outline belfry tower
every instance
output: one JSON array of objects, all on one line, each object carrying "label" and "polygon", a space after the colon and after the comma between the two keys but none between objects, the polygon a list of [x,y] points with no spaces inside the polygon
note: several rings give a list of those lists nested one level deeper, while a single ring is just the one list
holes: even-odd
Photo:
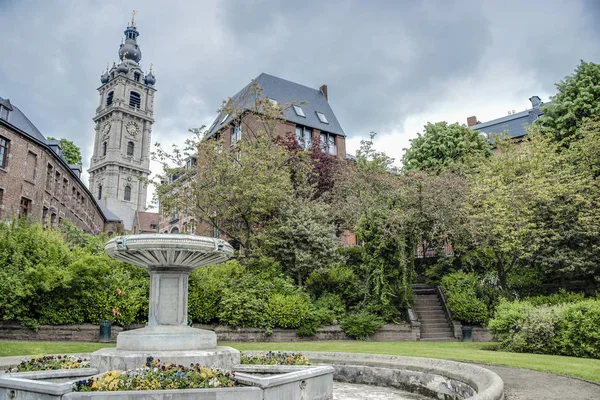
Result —
[{"label": "belfry tower", "polygon": [[147,192],[146,178],[150,175],[149,158],[151,139],[151,130],[153,122],[154,86],[156,80],[151,67],[145,76],[139,64],[142,56],[137,40],[139,33],[135,24],[135,10],[129,25],[124,32],[125,38],[119,49],[120,64],[115,63],[101,75],[101,85],[98,89],[100,97],[99,105],[94,118],[95,126],[95,136],[94,149],[89,168],[89,188],[96,198],[121,219],[126,230],[132,230],[135,211],[145,211]]}]

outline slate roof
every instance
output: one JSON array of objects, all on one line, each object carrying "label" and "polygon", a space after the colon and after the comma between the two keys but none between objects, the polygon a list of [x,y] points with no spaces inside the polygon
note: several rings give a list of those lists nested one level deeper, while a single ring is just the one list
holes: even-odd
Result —
[{"label": "slate roof", "polygon": [[[501,136],[506,134],[508,137],[515,138],[521,138],[527,134],[526,127],[532,125],[543,113],[541,107],[536,107],[520,112],[471,126],[471,129],[477,130],[486,135],[496,134]],[[544,103],[544,106],[552,104],[550,103]]]},{"label": "slate roof", "polygon": [[[267,74],[262,72],[254,81],[262,88],[262,97],[269,98],[275,100],[280,104],[298,103],[305,100],[306,104],[301,105],[305,117],[298,116],[292,107],[286,110],[285,119],[291,122],[330,133],[346,136],[324,94],[318,89],[312,88]],[[255,101],[255,95],[251,93],[252,82],[232,97],[235,109],[249,110]],[[221,112],[214,121],[209,136],[213,135],[231,122],[233,118],[229,115],[224,122],[225,113]],[[315,112],[323,113],[329,123],[322,123]]]},{"label": "slate roof", "polygon": [[12,126],[21,132],[48,149],[50,154],[51,154],[58,160],[63,163],[67,170],[70,171],[74,178],[78,179],[84,189],[88,191],[88,193],[98,206],[106,221],[122,221],[104,205],[96,201],[94,197],[86,186],[76,174],[72,171],[71,167],[62,156],[56,153],[51,147],[60,145],[60,140],[47,140],[31,121],[26,117],[22,111],[8,100],[0,97],[0,102],[3,106],[10,105],[12,110],[7,121],[2,120],[2,122]]},{"label": "slate roof", "polygon": [[47,142],[45,138],[41,133],[26,116],[22,113],[20,109],[11,103],[8,99],[4,99],[0,96],[0,104],[5,105],[5,102],[12,106],[12,110],[9,117],[9,123],[25,133],[29,136],[35,139],[44,143]]}]

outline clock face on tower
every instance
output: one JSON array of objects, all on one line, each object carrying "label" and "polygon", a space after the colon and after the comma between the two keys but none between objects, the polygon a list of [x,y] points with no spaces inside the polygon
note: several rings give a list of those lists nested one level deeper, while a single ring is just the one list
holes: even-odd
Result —
[{"label": "clock face on tower", "polygon": [[135,136],[139,133],[139,128],[136,122],[130,121],[131,122],[127,123],[126,128],[127,131],[130,135]]}]

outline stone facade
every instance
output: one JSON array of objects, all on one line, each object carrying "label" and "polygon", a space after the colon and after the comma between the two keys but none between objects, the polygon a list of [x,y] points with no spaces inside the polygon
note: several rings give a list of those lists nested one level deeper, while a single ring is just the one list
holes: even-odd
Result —
[{"label": "stone facade", "polygon": [[98,89],[100,97],[94,120],[95,124],[95,134],[94,149],[89,168],[89,187],[96,198],[122,219],[126,230],[131,231],[133,226],[135,211],[145,211],[147,193],[147,185],[146,180],[150,173],[149,166],[150,160],[151,130],[153,121],[154,94],[156,90],[153,87],[155,80],[152,70],[144,76],[139,64],[141,53],[137,44],[138,33],[133,21],[125,31],[125,43],[121,45],[121,63],[116,64],[101,77],[102,84]]},{"label": "stone facade", "polygon": [[42,221],[46,227],[57,227],[61,220],[65,219],[87,232],[96,234],[105,231],[119,232],[121,222],[107,219],[89,191],[80,179],[80,166],[69,166],[60,155],[60,146],[50,146],[46,143],[31,136],[11,125],[10,113],[8,122],[0,119],[0,138],[4,138],[8,143],[5,166],[0,169],[0,219],[7,219],[25,215],[33,221]]}]

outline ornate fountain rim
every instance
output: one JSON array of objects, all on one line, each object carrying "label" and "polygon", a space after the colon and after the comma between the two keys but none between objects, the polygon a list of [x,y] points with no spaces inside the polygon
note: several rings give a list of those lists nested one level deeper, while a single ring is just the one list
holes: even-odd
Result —
[{"label": "ornate fountain rim", "polygon": [[202,266],[226,261],[234,255],[234,248],[226,241],[217,238],[182,234],[140,234],[113,237],[106,245],[104,249],[107,255],[116,259],[146,268],[150,266],[183,266],[195,268]]}]

